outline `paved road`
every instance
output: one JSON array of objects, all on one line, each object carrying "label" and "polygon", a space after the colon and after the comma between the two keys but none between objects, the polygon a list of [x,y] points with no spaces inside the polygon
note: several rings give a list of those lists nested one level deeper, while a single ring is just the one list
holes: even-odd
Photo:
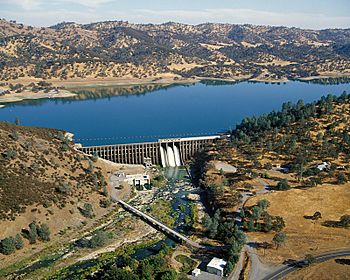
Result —
[{"label": "paved road", "polygon": [[[265,274],[267,275],[276,269],[276,266],[266,264],[261,262],[258,255],[256,249],[251,244],[255,243],[248,239],[246,245],[242,249],[240,257],[240,262],[244,255],[244,251],[249,255],[251,263],[251,269],[249,279],[252,280],[261,280]],[[244,205],[249,198],[253,196],[252,193],[244,193],[240,204],[237,210],[237,213],[235,219],[236,224],[240,227],[242,226],[242,220],[239,214]],[[269,185],[266,181],[258,177],[256,181],[260,183],[263,187],[256,191],[256,195],[264,194],[270,192]],[[242,267],[238,266],[234,271],[229,278],[230,280],[234,280],[238,279]],[[277,266],[278,269],[281,266]]]},{"label": "paved road", "polygon": [[[305,267],[306,262],[305,260],[301,260],[297,262],[292,266],[285,265],[281,268],[261,279],[264,280],[276,280],[280,279],[290,273],[297,270],[302,268],[304,264]],[[346,249],[348,250],[345,250],[330,252],[322,254],[315,256],[316,262],[322,262],[339,257],[341,257],[350,256],[350,249]]]}]

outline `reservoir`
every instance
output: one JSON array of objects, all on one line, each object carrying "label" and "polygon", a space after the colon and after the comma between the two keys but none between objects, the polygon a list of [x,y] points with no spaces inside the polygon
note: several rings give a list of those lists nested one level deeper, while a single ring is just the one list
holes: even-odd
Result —
[{"label": "reservoir", "polygon": [[350,84],[327,85],[299,82],[290,82],[283,84],[272,84],[244,82],[236,84],[228,84],[218,85],[212,82],[187,85],[174,85],[168,86],[152,85],[121,87],[91,87],[70,89],[78,96],[64,99],[46,99],[26,101],[9,104],[0,109],[0,121],[14,122],[17,116],[23,125],[58,128],[74,133],[76,141],[86,146],[122,143],[157,141],[159,138],[210,135],[226,131],[232,128],[245,117],[267,113],[273,110],[279,110],[284,102],[290,101],[295,102],[302,98],[306,102],[314,101],[328,94],[339,95],[345,91],[350,92]]}]

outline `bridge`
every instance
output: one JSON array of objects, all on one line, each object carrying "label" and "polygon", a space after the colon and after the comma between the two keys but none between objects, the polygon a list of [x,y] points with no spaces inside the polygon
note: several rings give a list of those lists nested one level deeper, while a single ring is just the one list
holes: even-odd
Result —
[{"label": "bridge", "polygon": [[152,164],[161,165],[164,167],[170,167],[181,166],[198,152],[202,150],[207,146],[213,143],[222,136],[216,135],[210,136],[191,137],[183,138],[172,138],[160,139],[156,142],[121,144],[97,146],[82,146],[77,148],[86,154],[95,155],[101,158],[117,163],[128,164],[144,164],[149,160]]},{"label": "bridge", "polygon": [[121,200],[115,199],[114,201],[122,205],[123,208],[147,221],[154,226],[166,233],[184,242],[188,245],[195,248],[201,249],[205,248],[205,247],[191,240],[185,236],[179,233],[160,222],[156,220],[150,216],[144,213],[132,206],[125,202]]}]

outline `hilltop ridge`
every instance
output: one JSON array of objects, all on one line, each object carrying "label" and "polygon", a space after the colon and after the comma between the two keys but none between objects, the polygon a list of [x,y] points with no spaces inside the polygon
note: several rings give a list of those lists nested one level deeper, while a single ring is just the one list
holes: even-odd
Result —
[{"label": "hilltop ridge", "polygon": [[71,22],[63,22],[50,27],[33,27],[2,19],[0,23],[0,57],[1,81],[18,81],[38,79],[57,80],[92,79],[159,79],[163,78],[184,79],[199,77],[237,80],[246,79],[265,80],[280,80],[334,76],[348,76],[350,72],[350,29],[305,30],[305,29],[283,27],[208,23],[192,25],[170,22],[162,24],[136,24],[120,21],[109,21],[86,24],[79,24]]}]

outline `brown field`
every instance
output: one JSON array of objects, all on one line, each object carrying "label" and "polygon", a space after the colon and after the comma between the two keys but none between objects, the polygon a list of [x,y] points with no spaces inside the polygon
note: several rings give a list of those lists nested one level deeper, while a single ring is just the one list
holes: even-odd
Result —
[{"label": "brown field", "polygon": [[335,259],[331,260],[321,263],[315,264],[301,270],[296,271],[290,274],[282,279],[289,280],[308,280],[312,279],[325,280],[350,280],[350,264],[343,264],[339,263],[339,260],[346,260],[350,261],[350,257],[342,257]]},{"label": "brown field", "polygon": [[[265,255],[263,249],[258,250],[259,255],[263,257],[264,260],[272,262],[281,262],[287,259],[297,259],[302,258],[307,254],[316,254],[321,252],[350,247],[350,230],[342,228],[334,228],[322,226],[322,222],[329,220],[334,221],[338,221],[341,216],[345,214],[350,214],[350,208],[349,204],[350,198],[350,183],[343,185],[324,185],[305,190],[293,189],[286,191],[275,192],[258,196],[251,199],[247,202],[247,205],[254,205],[258,200],[266,198],[271,204],[267,211],[272,215],[282,216],[285,221],[286,226],[283,231],[287,234],[287,240],[284,246],[277,250],[273,249],[266,250]],[[250,239],[260,242],[267,242],[271,243],[274,233],[248,233]],[[313,215],[316,211],[320,211],[323,218],[316,222],[304,218],[305,214],[307,216]]]}]

